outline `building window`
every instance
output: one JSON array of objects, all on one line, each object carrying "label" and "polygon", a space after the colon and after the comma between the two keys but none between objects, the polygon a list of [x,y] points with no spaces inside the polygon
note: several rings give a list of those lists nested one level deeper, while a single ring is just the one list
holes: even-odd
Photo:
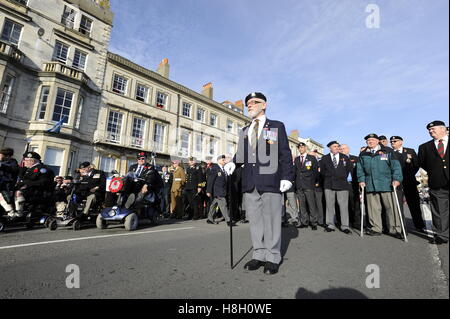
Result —
[{"label": "building window", "polygon": [[116,160],[115,158],[107,157],[101,157],[100,164],[100,170],[104,171],[108,176],[116,167]]},{"label": "building window", "polygon": [[122,122],[123,114],[118,112],[112,111],[110,111],[109,114],[107,126],[107,140],[110,142],[116,143],[120,143],[120,138]]},{"label": "building window", "polygon": [[40,97],[38,110],[37,115],[37,119],[39,120],[43,120],[45,117],[47,107],[50,88],[49,86],[43,86],[41,90],[41,94]]},{"label": "building window", "polygon": [[167,95],[163,93],[159,92],[157,92],[156,106],[159,108],[166,108],[167,104]]},{"label": "building window", "polygon": [[87,58],[87,54],[77,49],[75,51],[73,63],[73,67],[81,70],[84,71],[85,69],[86,62]]},{"label": "building window", "polygon": [[76,15],[76,11],[73,9],[65,5],[64,10],[61,20],[61,23],[67,27],[73,29],[74,27],[74,23]]},{"label": "building window", "polygon": [[196,135],[196,140],[195,149],[197,153],[202,153],[203,151],[203,146],[204,136],[200,134]]},{"label": "building window", "polygon": [[143,147],[143,140],[145,124],[145,120],[144,120],[140,118],[133,118],[132,140],[132,146],[137,147]]},{"label": "building window", "polygon": [[237,124],[237,133],[239,134],[242,130],[243,126],[241,124]]},{"label": "building window", "polygon": [[62,63],[66,64],[68,55],[69,47],[69,46],[61,42],[57,41],[56,41],[54,49],[53,60],[56,61],[62,62]]},{"label": "building window", "polygon": [[181,149],[182,156],[187,157],[189,153],[189,146],[190,132],[188,131],[183,130],[181,136],[181,145],[180,149]]},{"label": "building window", "polygon": [[128,81],[127,79],[123,77],[118,75],[114,75],[113,87],[113,91],[116,93],[122,94],[125,95],[126,93]]},{"label": "building window", "polygon": [[28,0],[13,0],[13,1],[25,6],[27,6],[27,4]]},{"label": "building window", "polygon": [[217,139],[213,138],[215,137],[210,137],[209,150],[210,155],[215,155],[217,152]]},{"label": "building window", "polygon": [[21,32],[22,30],[22,26],[7,19],[5,19],[5,20],[2,32],[1,39],[7,41],[12,44],[16,46],[19,44]]},{"label": "building window", "polygon": [[12,75],[8,74],[7,73],[5,80],[1,94],[0,107],[0,112],[2,113],[6,113],[9,103],[10,102],[13,88],[15,79]]},{"label": "building window", "polygon": [[197,121],[204,123],[205,121],[205,110],[201,108],[198,108],[197,111]]},{"label": "building window", "polygon": [[191,111],[192,105],[190,103],[184,102],[183,101],[182,114],[183,116],[188,117],[190,118],[191,116]]},{"label": "building window", "polygon": [[233,126],[234,126],[232,121],[231,120],[227,120],[227,132],[232,133],[233,131]]},{"label": "building window", "polygon": [[73,93],[60,88],[58,88],[56,100],[52,118],[52,121],[58,122],[61,121],[67,124],[68,122],[69,117],[72,104],[73,97]]},{"label": "building window", "polygon": [[136,90],[136,99],[140,101],[145,102],[147,101],[148,92],[148,88],[145,86],[141,84],[138,84]]},{"label": "building window", "polygon": [[82,96],[80,96],[78,106],[76,120],[75,124],[75,128],[79,129],[81,120],[82,113],[84,102],[84,97]]},{"label": "building window", "polygon": [[227,154],[232,155],[234,155],[235,151],[235,144],[230,142],[228,142],[227,145]]},{"label": "building window", "polygon": [[154,150],[160,152],[162,152],[164,149],[164,136],[165,126],[161,124],[157,123],[155,123],[154,130],[153,143],[154,141]]},{"label": "building window", "polygon": [[215,114],[211,114],[210,117],[210,125],[212,126],[216,126],[217,124],[217,115]]},{"label": "building window", "polygon": [[93,21],[87,17],[83,15],[82,16],[80,23],[79,31],[83,34],[90,36]]},{"label": "building window", "polygon": [[50,168],[56,176],[61,175],[61,167],[63,160],[63,158],[64,150],[61,149],[48,147],[46,150],[45,155],[45,162],[46,166]]}]

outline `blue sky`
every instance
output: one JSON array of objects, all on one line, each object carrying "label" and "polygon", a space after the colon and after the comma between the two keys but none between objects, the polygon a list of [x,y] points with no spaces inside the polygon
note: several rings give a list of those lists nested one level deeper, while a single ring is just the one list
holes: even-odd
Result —
[{"label": "blue sky", "polygon": [[[209,82],[213,83],[215,100],[219,102],[243,99],[249,92],[261,91],[268,97],[268,118],[284,121],[288,130],[299,129],[301,137],[310,137],[325,145],[333,139],[349,144],[354,154],[364,143],[363,137],[372,132],[388,136],[399,135],[405,139],[405,146],[417,149],[418,145],[430,139],[425,127],[427,123],[437,119],[444,120],[448,126],[449,110],[449,0],[278,0],[112,0],[112,9],[115,15],[110,50],[150,69],[155,70],[160,61],[167,57],[171,66],[170,78],[196,91]],[[366,28],[366,6],[372,2],[380,7],[380,29]]]}]

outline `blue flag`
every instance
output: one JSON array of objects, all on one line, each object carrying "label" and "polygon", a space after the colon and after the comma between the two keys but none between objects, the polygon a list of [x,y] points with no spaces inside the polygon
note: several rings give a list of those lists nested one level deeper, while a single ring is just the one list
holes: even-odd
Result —
[{"label": "blue flag", "polygon": [[64,122],[67,117],[65,116],[63,116],[60,121],[56,123],[53,127],[47,130],[46,132],[57,133],[57,134],[60,133],[61,128]]}]

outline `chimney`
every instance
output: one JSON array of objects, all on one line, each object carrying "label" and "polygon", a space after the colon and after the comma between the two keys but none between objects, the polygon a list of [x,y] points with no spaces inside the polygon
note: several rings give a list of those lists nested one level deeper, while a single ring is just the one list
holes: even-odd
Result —
[{"label": "chimney", "polygon": [[295,139],[296,140],[298,140],[299,136],[299,131],[297,130],[292,130],[290,133],[289,137],[291,137]]},{"label": "chimney", "polygon": [[239,100],[234,103],[236,107],[242,110],[243,112],[244,110],[244,105],[242,100]]},{"label": "chimney", "polygon": [[162,76],[166,78],[169,78],[170,65],[169,64],[168,58],[166,58],[162,60],[158,67],[157,72],[158,73]]},{"label": "chimney", "polygon": [[209,99],[213,99],[213,90],[212,83],[210,82],[206,84],[203,87],[202,91],[202,95],[203,95],[209,98]]}]

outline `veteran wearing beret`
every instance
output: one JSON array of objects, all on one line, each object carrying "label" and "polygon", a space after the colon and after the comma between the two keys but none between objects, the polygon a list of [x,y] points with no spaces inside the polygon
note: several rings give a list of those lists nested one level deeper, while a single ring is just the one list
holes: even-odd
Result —
[{"label": "veteran wearing beret", "polygon": [[200,212],[199,207],[201,196],[202,186],[204,188],[205,182],[202,170],[200,166],[196,162],[195,158],[191,156],[188,158],[189,164],[185,171],[185,175],[186,181],[184,187],[184,191],[185,203],[189,204],[189,209],[187,213],[184,217],[186,219],[191,219],[196,220],[200,219]]},{"label": "veteran wearing beret", "polygon": [[[425,224],[421,213],[419,192],[417,188],[418,182],[415,177],[419,169],[418,157],[414,149],[402,146],[404,142],[402,136],[393,136],[389,139],[395,154],[400,163],[402,168],[403,180],[401,187],[399,187],[397,192],[399,200],[399,203],[403,203],[403,198],[405,197],[412,217],[415,228],[420,232],[424,232]],[[403,213],[403,205],[400,205]]]},{"label": "veteran wearing beret", "polygon": [[449,163],[448,137],[445,122],[437,120],[427,124],[427,130],[433,139],[419,146],[418,156],[420,167],[424,169],[428,175],[428,181],[431,204],[431,208],[433,224],[433,229],[436,235],[432,241],[433,244],[444,244],[448,243],[449,231]]},{"label": "veteran wearing beret", "polygon": [[41,163],[41,156],[35,152],[26,152],[23,156],[24,169],[20,172],[16,186],[15,201],[15,205],[16,211],[9,214],[10,217],[23,217],[24,204],[25,202],[38,203],[42,203],[52,199],[54,174],[48,167]]},{"label": "veteran wearing beret", "polygon": [[186,181],[186,177],[184,169],[180,165],[180,161],[177,159],[172,160],[173,170],[172,176],[173,176],[171,188],[171,218],[182,219],[183,215],[183,202],[182,193],[184,185]]},{"label": "veteran wearing beret", "polygon": [[394,199],[392,193],[394,187],[398,187],[403,179],[402,171],[400,163],[394,156],[393,151],[388,149],[380,144],[378,135],[372,133],[365,137],[367,148],[359,155],[359,162],[357,166],[357,174],[360,187],[365,187],[367,200],[367,211],[371,228],[367,230],[367,234],[373,236],[381,235],[383,229],[381,215],[383,206],[386,210],[388,227],[387,232],[391,235],[397,238],[402,239],[400,218],[394,203]]},{"label": "veteran wearing beret", "polygon": [[106,188],[106,177],[104,172],[93,168],[90,162],[82,162],[79,167],[79,171],[81,176],[80,180],[80,184],[77,188],[76,193],[80,198],[86,199],[86,204],[83,211],[83,215],[88,215],[90,210],[93,205],[100,206],[105,198]]},{"label": "veteran wearing beret", "polygon": [[248,270],[256,270],[264,266],[264,273],[270,275],[277,273],[282,258],[281,253],[281,236],[283,193],[291,189],[294,176],[291,151],[289,147],[285,126],[282,122],[266,118],[267,99],[263,93],[255,92],[248,95],[245,100],[249,116],[253,121],[240,132],[238,148],[232,162],[226,164],[225,169],[230,176],[238,165],[242,167],[242,189],[247,216],[250,224],[250,230],[253,248],[252,259],[243,267]]},{"label": "veteran wearing beret", "polygon": [[16,182],[19,171],[19,167],[17,161],[13,157],[15,151],[11,148],[4,148],[0,150],[0,204],[3,208],[5,212],[13,214],[14,210],[12,206],[14,186]]}]

